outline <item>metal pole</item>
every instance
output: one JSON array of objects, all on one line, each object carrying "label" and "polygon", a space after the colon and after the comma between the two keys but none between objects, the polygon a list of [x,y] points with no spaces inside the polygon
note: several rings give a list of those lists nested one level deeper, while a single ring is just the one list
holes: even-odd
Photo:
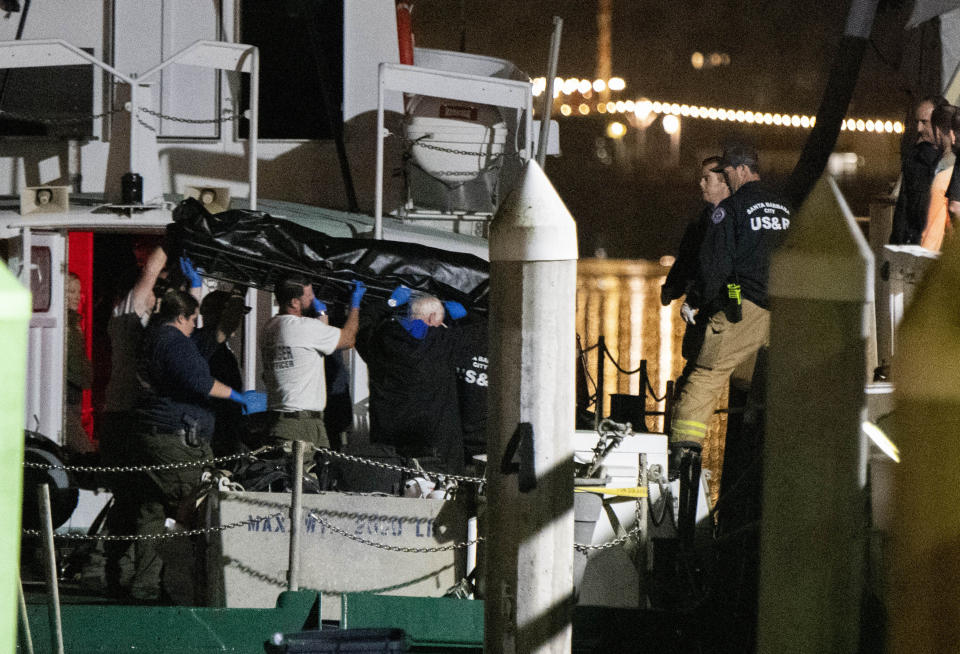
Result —
[{"label": "metal pole", "polygon": [[258,160],[259,114],[259,50],[255,46],[252,51],[251,72],[249,132],[248,137],[249,148],[248,152],[249,160],[249,210],[257,210]]},{"label": "metal pole", "polygon": [[139,145],[137,133],[138,93],[138,81],[134,78],[130,84],[130,124],[129,145],[130,149],[129,158],[129,172],[136,173],[138,169],[137,161],[138,163],[137,149]]},{"label": "metal pole", "polygon": [[554,15],[553,20],[554,27],[551,40],[543,107],[541,119],[538,149],[536,156],[537,163],[543,169],[548,147],[550,123],[554,98],[554,86],[558,61],[563,22],[562,18]]},{"label": "metal pole", "polygon": [[383,181],[384,151],[384,71],[384,66],[382,62],[379,67],[378,84],[378,98],[376,122],[376,153],[375,176],[374,238],[378,240],[382,239]]},{"label": "metal pole", "polygon": [[300,542],[302,515],[302,491],[304,452],[304,441],[295,440],[293,444],[294,461],[292,465],[291,476],[293,480],[292,497],[290,513],[289,565],[287,590],[294,591],[299,590],[300,554]]},{"label": "metal pole", "polygon": [[53,651],[57,654],[63,654],[64,650],[59,597],[57,581],[57,567],[54,546],[53,528],[49,490],[48,484],[42,484],[37,489],[40,508],[40,518],[43,525],[43,540],[45,556],[45,571],[48,599],[48,606],[52,645]]},{"label": "metal pole", "polygon": [[603,418],[603,411],[605,360],[606,352],[605,341],[605,337],[601,334],[598,339],[597,350],[597,355],[598,359],[597,364],[596,397],[595,406],[595,420],[594,425],[595,429],[599,427],[599,423]]},{"label": "metal pole", "polygon": [[18,575],[17,580],[19,595],[19,610],[21,621],[21,633],[23,637],[24,647],[26,654],[34,654],[32,635],[30,631],[29,621],[23,588],[22,581]]}]

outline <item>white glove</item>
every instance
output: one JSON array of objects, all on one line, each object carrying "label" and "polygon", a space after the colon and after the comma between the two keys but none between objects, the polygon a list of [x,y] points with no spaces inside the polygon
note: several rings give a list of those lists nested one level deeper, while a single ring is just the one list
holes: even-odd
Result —
[{"label": "white glove", "polygon": [[692,307],[686,302],[684,302],[681,307],[681,313],[683,320],[687,323],[691,325],[695,325],[695,316],[699,310]]}]

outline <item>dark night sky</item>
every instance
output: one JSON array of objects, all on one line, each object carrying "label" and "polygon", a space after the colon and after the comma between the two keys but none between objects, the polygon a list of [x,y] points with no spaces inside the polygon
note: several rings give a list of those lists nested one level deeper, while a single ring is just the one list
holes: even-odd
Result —
[{"label": "dark night sky", "polygon": [[[628,82],[624,99],[643,96],[676,102],[778,112],[814,114],[821,101],[830,66],[839,46],[848,3],[716,0],[613,0],[612,70]],[[699,198],[695,182],[700,158],[716,150],[718,141],[731,136],[731,125],[686,120],[682,139],[680,169],[667,170],[656,158],[602,166],[593,154],[606,122],[599,117],[560,120],[562,157],[548,161],[546,171],[578,222],[583,257],[603,246],[612,257],[655,258],[674,251],[685,223],[697,211]],[[531,0],[527,1],[415,0],[412,24],[418,46],[458,51],[463,41],[466,52],[507,58],[532,77],[545,74],[554,14],[564,19],[558,76],[595,77],[598,0]],[[914,98],[921,95],[916,45],[922,30],[903,31],[911,2],[883,0],[848,114],[903,120]],[[847,182],[845,189],[855,213],[866,214],[868,201],[896,178],[898,145],[893,137],[864,136],[861,141],[842,135],[836,149],[855,152],[867,158],[871,176]],[[807,131],[753,127],[762,158],[765,151],[774,152],[782,169],[768,171],[767,182],[780,183],[802,148]],[[690,65],[693,51],[729,53],[731,65],[697,71]],[[876,139],[887,139],[878,149]]]}]

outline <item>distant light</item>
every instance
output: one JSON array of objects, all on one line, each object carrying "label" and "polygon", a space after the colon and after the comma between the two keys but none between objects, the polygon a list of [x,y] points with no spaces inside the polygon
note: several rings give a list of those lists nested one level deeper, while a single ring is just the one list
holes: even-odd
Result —
[{"label": "distant light", "polygon": [[582,103],[578,106],[578,110],[581,115],[588,115],[590,112],[590,107],[586,103]]},{"label": "distant light", "polygon": [[715,108],[711,107],[708,111],[708,118],[712,120],[718,119],[717,118],[718,114],[718,110]]},{"label": "distant light", "polygon": [[590,81],[585,79],[581,79],[578,84],[578,90],[581,94],[585,94],[590,91],[592,86]]},{"label": "distant light", "polygon": [[894,123],[894,132],[898,134],[902,133],[904,131],[904,127],[902,123],[898,121]]},{"label": "distant light", "polygon": [[660,257],[659,264],[663,267],[668,268],[673,266],[676,260],[673,255],[665,255]]},{"label": "distant light", "polygon": [[625,103],[622,101],[617,101],[615,104],[615,108],[617,113],[623,113],[625,110]]},{"label": "distant light", "polygon": [[691,56],[691,64],[694,69],[699,70],[703,68],[704,62],[704,56],[701,52],[695,51]]},{"label": "distant light", "polygon": [[772,118],[775,125],[779,126],[782,124],[783,120],[781,115],[779,114],[774,114]]},{"label": "distant light", "polygon": [[681,105],[680,110],[680,114],[683,116],[689,116],[690,114],[690,107],[687,105]]},{"label": "distant light", "polygon": [[570,116],[572,112],[572,111],[571,107],[567,104],[562,104],[560,108],[560,111],[563,116]]},{"label": "distant light", "polygon": [[726,109],[722,108],[718,110],[718,119],[723,121],[727,120],[727,115],[728,113]]},{"label": "distant light", "polygon": [[808,116],[802,116],[800,121],[801,125],[801,127],[806,128],[810,127],[810,117]]},{"label": "distant light", "polygon": [[715,52],[710,54],[709,59],[711,66],[716,67],[721,65],[722,61],[722,56],[718,53]]},{"label": "distant light", "polygon": [[816,125],[816,116],[814,116],[810,118],[810,126],[812,127]]},{"label": "distant light", "polygon": [[743,122],[745,118],[745,112],[742,110],[737,110],[735,113],[735,120],[738,122]]},{"label": "distant light", "polygon": [[874,121],[869,119],[865,122],[865,127],[866,131],[871,131],[871,133],[874,129]]},{"label": "distant light", "polygon": [[884,126],[882,121],[878,120],[875,123],[875,132],[878,133],[882,134],[884,131]]},{"label": "distant light", "polygon": [[868,421],[861,422],[861,430],[870,438],[871,442],[875,445],[891,459],[895,462],[900,463],[900,457],[899,449],[881,429],[873,423]]},{"label": "distant light", "polygon": [[793,115],[790,119],[790,124],[794,126],[795,127],[799,127],[801,123],[801,118],[797,115]]},{"label": "distant light", "polygon": [[747,123],[751,124],[754,123],[754,113],[751,111],[747,111],[744,115],[744,119]]},{"label": "distant light", "polygon": [[663,111],[663,106],[661,102],[656,101],[652,103],[651,107],[653,112],[659,114]]},{"label": "distant light", "polygon": [[670,113],[676,115],[680,113],[680,105],[676,103],[674,103],[670,105]]},{"label": "distant light", "polygon": [[554,94],[554,99],[558,98],[562,91],[562,82],[559,84],[555,84],[554,89],[553,96]]},{"label": "distant light", "polygon": [[894,126],[892,122],[892,121],[887,120],[884,124],[884,128],[887,133],[892,133],[894,130]]},{"label": "distant light", "polygon": [[564,81],[562,89],[563,93],[567,95],[574,93],[577,89],[579,84],[579,80],[575,78],[570,78]]},{"label": "distant light", "polygon": [[857,131],[864,131],[865,129],[865,123],[862,119],[856,121],[856,127]]},{"label": "distant light", "polygon": [[624,102],[624,108],[625,112],[634,112],[635,108],[635,104],[633,100],[628,100]]},{"label": "distant light", "polygon": [[772,114],[766,112],[763,116],[763,122],[768,125],[772,124],[773,122],[773,118]]},{"label": "distant light", "polygon": [[604,91],[607,87],[606,82],[601,79],[597,79],[593,81],[593,90],[599,93]]},{"label": "distant light", "polygon": [[615,121],[608,124],[606,132],[609,137],[615,139],[621,138],[625,135],[626,131],[626,126],[622,123]]},{"label": "distant light", "polygon": [[721,56],[722,61],[722,65],[729,66],[731,62],[731,58],[729,54],[724,52]]},{"label": "distant light", "polygon": [[851,118],[846,121],[846,126],[847,130],[854,131],[856,128],[856,120]]},{"label": "distant light", "polygon": [[596,111],[601,114],[606,112],[606,104],[604,103],[598,103],[596,107]]},{"label": "distant light", "polygon": [[645,121],[653,110],[653,105],[648,99],[642,98],[635,104],[634,113],[637,118]]},{"label": "distant light", "polygon": [[606,104],[606,109],[608,113],[614,113],[616,110],[616,106],[614,102],[610,101],[609,100]]},{"label": "distant light", "polygon": [[608,87],[613,91],[620,91],[625,89],[625,82],[622,78],[618,77],[614,77],[609,79],[608,83]]},{"label": "distant light", "polygon": [[[701,108],[695,106],[689,107],[689,116],[696,118],[701,118]],[[704,110],[704,117],[705,115],[705,108]]]},{"label": "distant light", "polygon": [[680,127],[680,119],[675,115],[670,114],[663,117],[662,121],[663,129],[667,134],[672,135],[678,131]]}]

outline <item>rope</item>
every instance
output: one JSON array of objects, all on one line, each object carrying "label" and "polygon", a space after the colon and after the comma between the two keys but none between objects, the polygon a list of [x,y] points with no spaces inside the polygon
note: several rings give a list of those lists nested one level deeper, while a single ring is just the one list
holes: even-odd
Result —
[{"label": "rope", "polygon": [[[642,363],[640,366],[633,370],[627,370],[621,367],[607,346],[604,344],[603,350],[606,355],[620,373],[627,375],[631,375],[636,374],[644,370],[646,364]],[[665,400],[666,396],[658,397],[647,374],[644,374],[644,380],[645,384],[655,402],[661,402]]]}]

